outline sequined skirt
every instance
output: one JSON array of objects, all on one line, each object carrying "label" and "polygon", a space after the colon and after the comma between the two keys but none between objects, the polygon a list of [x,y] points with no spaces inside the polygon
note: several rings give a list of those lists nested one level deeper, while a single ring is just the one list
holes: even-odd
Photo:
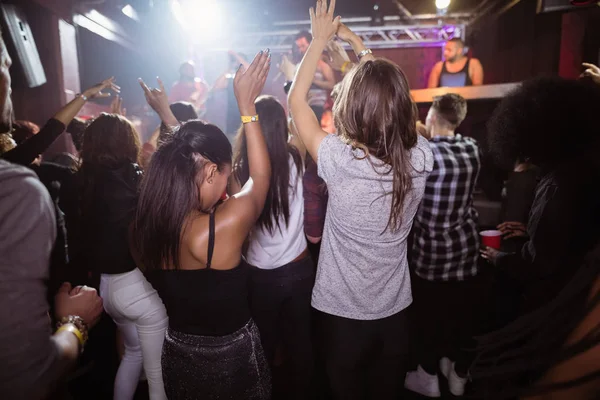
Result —
[{"label": "sequined skirt", "polygon": [[163,346],[162,359],[162,367],[165,389],[168,399],[173,400],[185,399],[220,400],[229,399],[233,400],[252,399],[257,400],[270,399],[271,389],[270,372],[262,348],[258,329],[251,319],[244,327],[229,335],[215,337],[186,334],[168,328]]}]

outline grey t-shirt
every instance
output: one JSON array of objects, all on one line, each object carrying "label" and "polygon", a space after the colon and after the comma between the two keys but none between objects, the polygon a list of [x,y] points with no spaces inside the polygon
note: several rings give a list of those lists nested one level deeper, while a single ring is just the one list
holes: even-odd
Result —
[{"label": "grey t-shirt", "polygon": [[32,170],[0,160],[0,397],[7,399],[28,399],[37,398],[51,387],[59,377],[60,369],[54,368],[59,361],[59,352],[51,337],[50,319],[47,313],[49,308],[46,298],[46,286],[45,282],[48,278],[50,255],[56,235],[56,226],[54,208],[48,192]]},{"label": "grey t-shirt", "polygon": [[[419,135],[418,144],[410,151],[412,190],[405,195],[401,227],[396,232],[386,228],[391,210],[393,177],[391,173],[380,174],[372,167],[382,162],[372,157],[373,164],[367,159],[357,159],[365,154],[360,150],[354,150],[335,135],[328,135],[320,144],[318,155],[318,174],[326,182],[329,193],[329,197],[316,280],[312,296],[312,307],[329,314],[357,320],[374,320],[388,317],[401,311],[412,303],[411,286],[407,258],[407,239],[424,191],[426,179],[433,167],[433,157],[427,141]],[[390,167],[377,167],[380,172],[386,172]]]}]

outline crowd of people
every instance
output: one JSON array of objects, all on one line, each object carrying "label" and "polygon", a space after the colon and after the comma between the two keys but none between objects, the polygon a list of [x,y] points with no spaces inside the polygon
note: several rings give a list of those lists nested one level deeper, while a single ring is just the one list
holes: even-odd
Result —
[{"label": "crowd of people", "polygon": [[[261,95],[272,63],[270,50],[262,51],[236,71],[232,84],[241,119],[233,147],[221,129],[198,118],[198,106],[171,101],[160,79],[154,88],[139,80],[147,102],[163,122],[145,145],[116,97],[111,110],[87,122],[75,118],[86,101],[120,92],[113,77],[84,90],[42,127],[12,120],[9,53],[0,39],[0,129],[0,231],[0,396],[7,399],[102,398],[133,400],[141,379],[147,380],[149,399],[399,399],[407,390],[435,399],[448,388],[451,395],[490,399],[594,399],[600,391],[600,230],[598,138],[595,113],[600,105],[600,67],[586,63],[580,81],[544,77],[525,82],[503,99],[488,122],[488,149],[457,131],[467,114],[467,101],[456,93],[435,97],[424,124],[419,121],[406,76],[398,65],[376,56],[335,14],[335,1],[319,0],[310,13],[313,34],[296,37],[298,66],[285,59],[280,67],[290,80],[287,109],[274,97]],[[511,173],[506,185],[501,231],[505,238],[500,249],[483,246],[473,197],[485,151]],[[79,156],[44,160],[40,156],[65,129],[72,134]],[[325,132],[321,126],[324,104],[332,88],[335,134]],[[462,74],[481,85],[483,73],[478,62],[467,63]],[[187,66],[178,91],[193,91],[196,84]],[[335,37],[350,44],[358,59],[353,64]],[[334,87],[334,70],[342,72],[343,80]],[[457,74],[439,64],[439,73]]]}]

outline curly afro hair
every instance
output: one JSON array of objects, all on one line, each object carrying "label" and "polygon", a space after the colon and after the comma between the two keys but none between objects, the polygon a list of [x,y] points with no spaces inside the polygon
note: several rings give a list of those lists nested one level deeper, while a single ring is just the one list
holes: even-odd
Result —
[{"label": "curly afro hair", "polygon": [[501,101],[488,122],[488,135],[489,151],[499,166],[512,169],[516,160],[528,160],[541,167],[551,168],[563,162],[577,157],[594,142],[598,142],[600,127],[598,116],[600,109],[600,88],[587,82],[568,80],[557,78],[538,78],[526,82],[509,94]]}]

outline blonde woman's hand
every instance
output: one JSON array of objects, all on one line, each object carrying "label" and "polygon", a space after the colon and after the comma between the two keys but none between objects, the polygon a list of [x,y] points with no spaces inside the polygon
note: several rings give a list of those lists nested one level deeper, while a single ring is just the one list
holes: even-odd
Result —
[{"label": "blonde woman's hand", "polygon": [[327,0],[318,0],[315,8],[311,7],[309,11],[310,15],[312,36],[313,36],[313,40],[322,40],[326,43],[332,39],[338,30],[340,23],[340,16],[334,18],[334,15],[336,0],[331,0],[328,8]]}]

